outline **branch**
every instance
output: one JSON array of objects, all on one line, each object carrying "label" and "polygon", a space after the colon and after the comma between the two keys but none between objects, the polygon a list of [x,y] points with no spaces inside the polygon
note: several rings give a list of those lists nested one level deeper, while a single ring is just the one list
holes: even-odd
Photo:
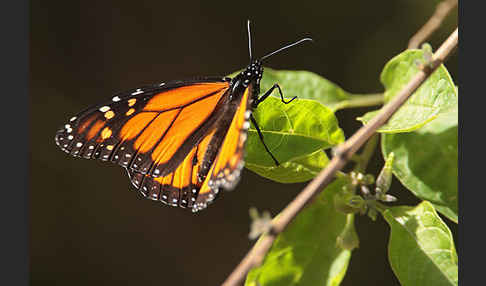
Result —
[{"label": "branch", "polygon": [[434,31],[438,29],[445,17],[449,14],[451,10],[457,6],[459,0],[445,0],[437,5],[434,14],[430,18],[415,35],[411,38],[409,42],[408,49],[413,49],[418,48],[420,44],[426,40]]},{"label": "branch", "polygon": [[401,92],[382,108],[378,115],[373,118],[370,122],[362,127],[350,138],[336,149],[336,154],[325,169],[319,173],[279,215],[278,218],[273,220],[271,230],[266,234],[255,244],[253,248],[221,285],[228,286],[239,285],[244,279],[251,268],[260,264],[273,243],[277,235],[283,231],[293,219],[315,195],[322,191],[332,180],[337,172],[344,166],[352,155],[374,134],[377,129],[388,121],[388,120],[398,109],[420,86],[450,54],[457,45],[458,41],[458,30],[456,29],[435,53],[430,64],[425,68],[417,73],[413,79],[401,90]]}]

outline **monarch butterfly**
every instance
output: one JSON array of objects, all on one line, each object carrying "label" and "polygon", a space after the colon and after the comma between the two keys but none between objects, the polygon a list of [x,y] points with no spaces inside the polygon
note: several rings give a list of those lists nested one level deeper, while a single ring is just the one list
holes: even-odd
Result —
[{"label": "monarch butterfly", "polygon": [[305,38],[283,47],[256,60],[253,60],[250,28],[250,21],[247,26],[250,62],[244,71],[232,78],[207,78],[192,80],[167,82],[141,87],[117,94],[110,101],[91,107],[71,118],[55,135],[55,142],[63,151],[73,156],[89,159],[95,158],[120,164],[127,170],[132,185],[146,197],[167,204],[191,209],[195,212],[203,209],[216,198],[220,188],[232,189],[238,181],[243,164],[244,148],[250,119],[255,126],[264,146],[277,165],[279,164],[264,143],[262,134],[255,119],[251,114],[253,110],[277,88],[283,103],[290,103],[295,97],[285,102],[280,86],[276,84],[259,98],[260,83],[263,73],[262,62],[272,55],[311,39]]}]

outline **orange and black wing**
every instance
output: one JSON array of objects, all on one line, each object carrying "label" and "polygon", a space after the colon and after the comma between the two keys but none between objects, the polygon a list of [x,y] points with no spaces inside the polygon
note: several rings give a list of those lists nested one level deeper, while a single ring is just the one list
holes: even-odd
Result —
[{"label": "orange and black wing", "polygon": [[226,110],[218,119],[213,129],[203,139],[199,144],[194,146],[181,165],[171,173],[163,177],[155,178],[132,170],[128,170],[132,184],[146,197],[154,200],[158,200],[170,205],[191,208],[195,212],[203,209],[216,198],[220,187],[227,189],[232,189],[238,181],[243,164],[244,144],[246,140],[249,124],[248,120],[251,113],[251,86],[241,95],[231,95],[239,100],[226,105]]},{"label": "orange and black wing", "polygon": [[207,135],[213,127],[215,121],[224,111],[225,100],[230,84],[228,79],[215,78],[191,81],[180,81],[143,87],[120,94],[114,96],[111,101],[88,109],[73,117],[56,133],[55,140],[57,145],[64,151],[74,156],[90,159],[96,158],[117,163],[131,171],[156,177],[164,177],[175,172],[179,165],[183,164],[193,150]]},{"label": "orange and black wing", "polygon": [[205,136],[202,141],[195,145],[187,155],[182,163],[172,172],[165,176],[155,178],[149,175],[140,173],[127,169],[130,180],[134,187],[142,193],[148,199],[159,201],[172,206],[180,206],[184,208],[192,208],[196,201],[199,191],[208,169],[205,157],[212,156],[209,154],[215,153],[214,146],[210,144],[217,138],[216,129],[213,129],[210,133]]},{"label": "orange and black wing", "polygon": [[229,190],[233,189],[238,182],[240,177],[240,172],[244,165],[243,156],[244,158],[244,148],[247,137],[248,129],[250,125],[249,119],[251,115],[253,98],[251,93],[252,87],[251,85],[245,89],[240,103],[233,117],[227,133],[206,177],[201,186],[194,210],[200,210],[206,208],[208,202],[211,202],[213,197],[219,192],[220,187]]}]

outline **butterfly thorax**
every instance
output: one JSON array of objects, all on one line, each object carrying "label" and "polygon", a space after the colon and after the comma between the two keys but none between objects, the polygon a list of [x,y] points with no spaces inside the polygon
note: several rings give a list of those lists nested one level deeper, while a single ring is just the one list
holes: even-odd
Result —
[{"label": "butterfly thorax", "polygon": [[263,75],[263,67],[261,61],[255,60],[248,65],[245,70],[244,70],[239,74],[232,79],[231,82],[232,95],[243,94],[243,92],[250,84],[253,88],[252,92],[252,96],[258,96],[260,89],[260,81]]}]

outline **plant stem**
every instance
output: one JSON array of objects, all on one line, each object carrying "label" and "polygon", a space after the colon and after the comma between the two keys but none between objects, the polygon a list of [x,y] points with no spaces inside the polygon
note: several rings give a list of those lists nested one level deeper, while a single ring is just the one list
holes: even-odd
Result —
[{"label": "plant stem", "polygon": [[441,2],[437,5],[434,14],[430,18],[418,32],[411,38],[409,42],[408,49],[413,49],[418,48],[420,44],[426,40],[433,32],[439,28],[442,22],[445,18],[458,4],[458,0],[446,0]]},{"label": "plant stem", "polygon": [[384,94],[382,93],[378,93],[374,94],[354,95],[352,95],[349,100],[345,100],[341,102],[337,105],[336,110],[344,109],[349,108],[365,107],[382,105],[384,102]]}]

